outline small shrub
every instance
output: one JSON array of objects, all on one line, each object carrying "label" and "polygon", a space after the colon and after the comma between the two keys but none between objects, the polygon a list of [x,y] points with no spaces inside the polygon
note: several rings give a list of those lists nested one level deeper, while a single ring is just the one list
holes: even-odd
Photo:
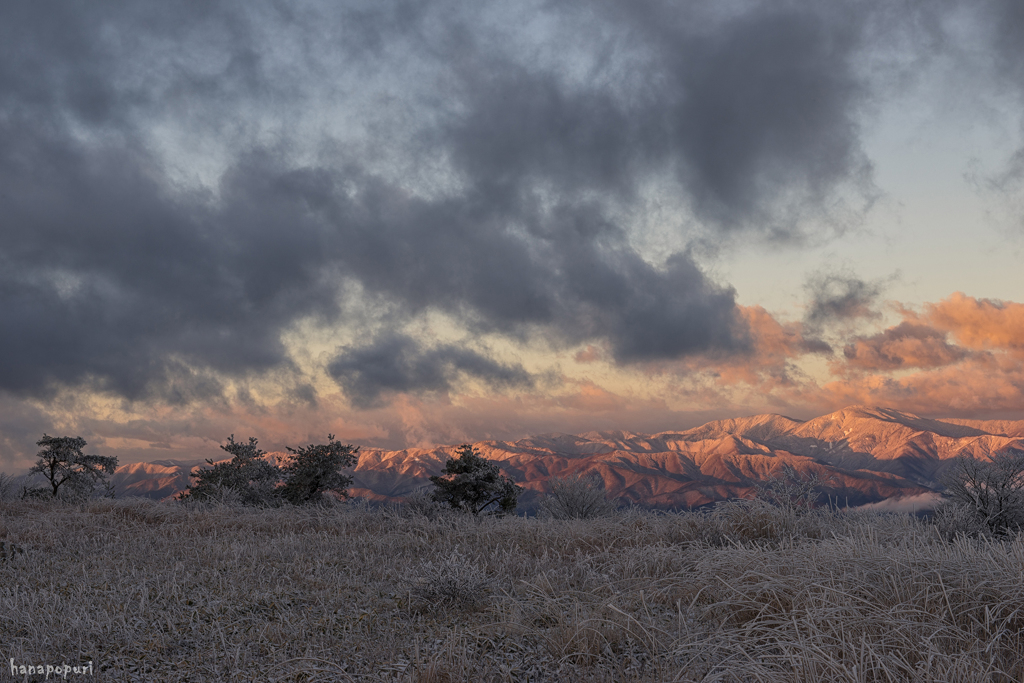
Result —
[{"label": "small shrub", "polygon": [[714,546],[751,543],[758,544],[776,544],[787,538],[794,538],[797,534],[797,516],[791,511],[758,498],[750,500],[735,500],[720,502],[711,511],[703,531],[703,540]]},{"label": "small shrub", "polygon": [[617,501],[606,499],[603,483],[599,475],[593,473],[587,476],[575,474],[565,478],[553,478],[549,481],[551,492],[539,505],[541,514],[556,519],[587,519],[609,515],[615,512],[618,506]]},{"label": "small shrub", "polygon": [[11,499],[13,497],[15,484],[15,478],[11,475],[4,473],[0,473],[0,501]]},{"label": "small shrub", "polygon": [[718,503],[709,512],[701,513],[699,538],[711,546],[726,546],[734,544],[775,547],[782,543],[804,539],[818,540],[827,538],[838,529],[842,528],[846,520],[844,513],[828,508],[804,509],[773,504],[760,498],[725,501]]},{"label": "small shrub", "polygon": [[52,500],[53,497],[49,490],[45,487],[31,487],[24,483],[19,490],[19,496],[21,500]]},{"label": "small shrub", "polygon": [[822,487],[827,482],[823,482],[817,474],[802,476],[791,464],[783,464],[781,468],[781,476],[776,476],[755,484],[756,497],[772,505],[792,512],[798,515],[806,514],[812,510],[820,496]]},{"label": "small shrub", "polygon": [[488,601],[493,587],[493,581],[482,568],[455,549],[447,558],[436,562],[428,561],[419,565],[411,583],[411,594],[430,610],[453,609],[476,609]]},{"label": "small shrub", "polygon": [[501,475],[498,466],[484,459],[471,445],[465,444],[458,449],[459,458],[447,460],[444,475],[429,477],[435,488],[432,499],[437,502],[447,504],[453,509],[468,512],[478,515],[494,504],[493,511],[499,514],[515,512],[519,494],[524,490],[508,478]]},{"label": "small shrub", "polygon": [[230,508],[244,505],[242,496],[238,490],[221,485],[217,485],[208,488],[204,488],[200,496],[182,494],[179,499],[183,503],[196,509],[223,508]]},{"label": "small shrub", "polygon": [[447,506],[441,504],[434,500],[431,495],[423,491],[418,491],[405,498],[400,509],[403,516],[415,516],[424,517],[433,521],[446,513],[451,514],[451,509]]},{"label": "small shrub", "polygon": [[958,536],[966,536],[972,538],[991,537],[990,529],[971,507],[952,500],[946,500],[935,507],[930,520],[940,538],[946,541],[952,541]]}]

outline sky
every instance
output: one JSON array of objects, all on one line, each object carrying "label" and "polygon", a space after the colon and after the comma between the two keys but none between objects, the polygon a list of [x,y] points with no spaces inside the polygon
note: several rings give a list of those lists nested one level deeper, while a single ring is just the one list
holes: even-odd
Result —
[{"label": "sky", "polygon": [[42,434],[84,436],[88,451],[130,462],[213,457],[231,433],[271,451],[336,438],[366,447],[400,448],[595,430],[651,432],[689,428],[715,418],[774,412],[805,419],[853,404],[881,405],[931,417],[1024,420],[1024,6],[1016,0],[699,1],[279,0],[147,2],[7,0],[0,13],[0,469],[27,468]]}]

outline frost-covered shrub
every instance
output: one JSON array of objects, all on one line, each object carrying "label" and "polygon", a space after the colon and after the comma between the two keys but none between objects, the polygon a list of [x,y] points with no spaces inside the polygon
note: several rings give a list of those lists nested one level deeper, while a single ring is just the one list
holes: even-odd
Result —
[{"label": "frost-covered shrub", "polygon": [[488,601],[495,583],[480,566],[455,549],[448,557],[437,561],[428,561],[419,565],[410,583],[412,596],[430,610],[449,609],[476,609]]},{"label": "frost-covered shrub", "polygon": [[992,455],[988,461],[965,456],[958,456],[941,479],[948,502],[936,510],[936,523],[940,525],[940,533],[961,533],[971,536],[1002,536],[1024,528],[1024,451],[1009,450]]},{"label": "frost-covered shrub", "polygon": [[618,507],[618,501],[606,499],[603,483],[599,475],[595,473],[587,476],[575,474],[565,478],[552,478],[549,482],[551,492],[539,504],[540,514],[556,519],[587,519],[613,514]]}]

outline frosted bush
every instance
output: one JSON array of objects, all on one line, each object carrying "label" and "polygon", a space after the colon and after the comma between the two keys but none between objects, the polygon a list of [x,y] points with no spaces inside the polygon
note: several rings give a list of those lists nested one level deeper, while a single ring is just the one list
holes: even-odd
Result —
[{"label": "frosted bush", "polygon": [[539,504],[541,514],[555,519],[588,519],[612,514],[618,507],[617,501],[607,499],[601,477],[595,473],[587,476],[575,474],[565,478],[552,478],[549,483],[552,492]]}]

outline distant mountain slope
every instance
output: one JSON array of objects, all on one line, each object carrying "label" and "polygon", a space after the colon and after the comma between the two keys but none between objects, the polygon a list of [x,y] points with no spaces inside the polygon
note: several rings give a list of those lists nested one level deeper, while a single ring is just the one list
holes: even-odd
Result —
[{"label": "distant mountain slope", "polygon": [[185,489],[189,484],[189,474],[195,466],[204,462],[203,460],[191,461],[163,460],[147,463],[138,463],[125,465],[117,468],[110,479],[114,486],[117,494],[123,496],[139,496],[160,499],[170,498]]},{"label": "distant mountain slope", "polygon": [[[549,477],[593,471],[601,476],[610,495],[651,507],[670,508],[697,506],[731,497],[752,496],[755,484],[773,476],[784,464],[829,481],[832,496],[854,505],[925,493],[935,488],[938,475],[950,459],[961,453],[981,458],[1009,448],[1024,449],[1024,422],[997,422],[934,420],[886,408],[851,407],[805,422],[779,415],[764,415],[716,421],[689,430],[648,435],[625,432],[593,432],[580,435],[548,434],[512,442],[490,441],[475,444],[488,459],[499,461],[504,471],[528,488],[523,502],[547,490]],[[426,484],[428,475],[440,473],[445,460],[455,451],[452,447],[391,452],[368,448],[355,470],[356,494],[380,500],[398,500]]]},{"label": "distant mountain slope", "polygon": [[[829,482],[828,491],[839,500],[854,505],[926,493],[936,487],[936,478],[951,458],[962,453],[981,458],[1010,448],[1024,449],[1024,421],[933,420],[886,408],[851,407],[804,422],[779,415],[764,415],[715,421],[690,430],[649,435],[626,432],[595,432],[579,435],[551,434],[529,437],[514,442],[486,441],[475,444],[486,458],[497,461],[503,470],[527,489],[521,501],[527,506],[546,490],[550,477],[593,472],[602,478],[609,495],[656,508],[687,508],[733,497],[750,497],[756,483],[771,477],[786,463],[805,475],[815,474]],[[363,449],[354,472],[353,494],[380,501],[396,501],[429,484],[428,476],[439,474],[457,447],[395,450]],[[203,461],[158,461],[121,466],[112,478],[119,494],[167,498],[186,488],[189,471]]]}]

